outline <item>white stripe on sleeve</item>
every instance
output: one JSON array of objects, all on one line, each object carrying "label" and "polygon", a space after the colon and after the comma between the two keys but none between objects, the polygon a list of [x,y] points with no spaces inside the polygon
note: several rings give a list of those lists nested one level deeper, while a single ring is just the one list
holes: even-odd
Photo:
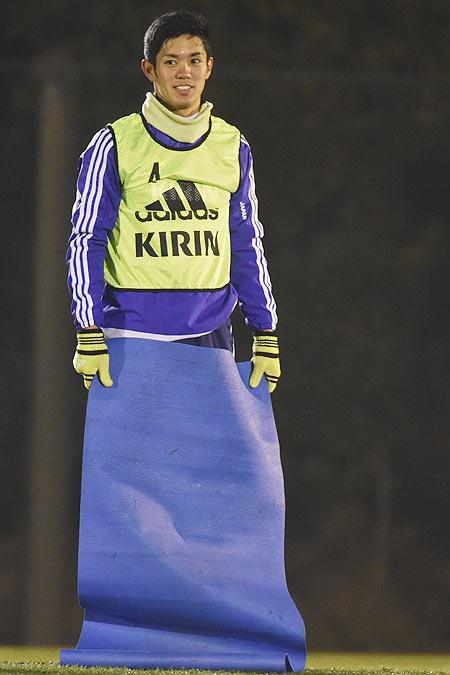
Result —
[{"label": "white stripe on sleeve", "polygon": [[[272,292],[272,288],[261,238],[264,234],[263,226],[258,217],[258,200],[256,194],[253,166],[253,160],[250,152],[250,168],[249,172],[250,186],[248,196],[252,207],[250,216],[250,220],[254,229],[255,236],[252,240],[252,245],[255,251],[257,264],[259,272],[259,279],[266,301],[266,307],[272,318],[272,328],[274,328],[277,322],[276,305]],[[250,148],[248,143],[244,136],[241,136],[242,142]]]},{"label": "white stripe on sleeve", "polygon": [[70,255],[69,264],[75,309],[75,315],[78,322],[82,325],[94,325],[93,306],[93,300],[89,289],[90,279],[88,260],[88,244],[93,234],[103,190],[103,180],[107,165],[108,154],[113,146],[113,140],[109,129],[102,129],[94,138],[88,147],[94,147],[90,160],[83,191],[79,198],[79,213],[74,223],[72,239],[70,246]]}]

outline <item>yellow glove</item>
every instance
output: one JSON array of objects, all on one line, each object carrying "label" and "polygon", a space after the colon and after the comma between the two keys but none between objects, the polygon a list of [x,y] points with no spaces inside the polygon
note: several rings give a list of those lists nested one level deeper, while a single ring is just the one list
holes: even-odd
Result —
[{"label": "yellow glove", "polygon": [[88,329],[82,329],[77,332],[77,348],[74,356],[73,363],[76,372],[82,374],[85,387],[89,390],[93,379],[98,372],[100,383],[106,387],[111,387],[113,384],[109,371],[109,355],[107,345],[102,331],[98,328],[90,328]]},{"label": "yellow glove", "polygon": [[253,366],[249,381],[250,387],[255,388],[259,386],[262,376],[265,375],[268,385],[269,392],[272,393],[275,389],[281,373],[279,354],[278,338],[274,333],[266,332],[254,332],[253,349],[253,356],[251,360]]}]

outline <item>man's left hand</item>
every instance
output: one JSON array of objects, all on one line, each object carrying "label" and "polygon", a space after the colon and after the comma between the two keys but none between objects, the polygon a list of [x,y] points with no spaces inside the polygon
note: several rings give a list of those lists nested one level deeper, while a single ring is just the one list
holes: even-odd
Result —
[{"label": "man's left hand", "polygon": [[250,387],[255,388],[259,386],[263,374],[268,382],[268,387],[270,394],[274,391],[277,385],[281,372],[279,353],[278,337],[274,333],[261,331],[255,333],[253,343],[252,371],[250,376],[249,383]]}]

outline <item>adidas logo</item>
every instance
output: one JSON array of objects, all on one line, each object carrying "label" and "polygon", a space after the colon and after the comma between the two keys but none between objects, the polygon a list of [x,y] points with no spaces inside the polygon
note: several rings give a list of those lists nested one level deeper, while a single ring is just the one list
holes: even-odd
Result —
[{"label": "adidas logo", "polygon": [[162,198],[164,198],[165,206],[159,199],[145,206],[146,212],[135,211],[135,218],[140,222],[162,221],[173,220],[191,220],[194,218],[198,220],[217,220],[219,213],[218,209],[208,209],[196,185],[190,181],[178,180],[177,183],[184,197],[190,208],[188,210],[176,188],[172,188],[162,193]]}]

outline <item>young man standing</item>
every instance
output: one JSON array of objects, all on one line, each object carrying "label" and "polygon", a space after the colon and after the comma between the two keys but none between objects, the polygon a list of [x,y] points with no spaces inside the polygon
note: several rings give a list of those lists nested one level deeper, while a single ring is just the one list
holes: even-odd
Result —
[{"label": "young man standing", "polygon": [[[289,594],[284,573],[284,501],[279,449],[267,391],[249,392],[242,378],[257,388],[264,374],[270,392],[275,389],[280,372],[275,306],[261,240],[263,230],[258,218],[251,154],[248,143],[236,128],[211,114],[212,105],[201,98],[213,64],[205,20],[187,11],[177,11],[157,18],[146,32],[142,70],[154,87],[138,113],[121,118],[98,132],[82,156],[68,257],[72,309],[78,331],[78,344],[73,364],[89,389],[96,373],[104,387],[112,387],[106,339],[110,340],[114,386],[108,392],[95,384],[89,400],[83,455],[83,483],[80,520],[79,599],[86,612],[77,649],[61,651],[62,664],[223,670],[302,671],[305,661],[304,624]],[[238,302],[254,337],[252,365],[236,365],[227,350],[233,352],[230,315]],[[193,345],[167,345],[163,341]]]},{"label": "young man standing", "polygon": [[262,244],[263,228],[258,218],[251,152],[247,141],[236,128],[211,114],[212,104],[201,99],[213,67],[208,28],[203,18],[182,9],[157,18],[147,30],[144,41],[143,73],[153,84],[153,93],[148,93],[140,114],[134,113],[102,128],[93,138],[81,158],[68,252],[69,284],[78,342],[73,364],[88,389],[96,373],[104,387],[112,386],[106,338],[127,337],[183,342],[194,345],[233,350],[230,315],[238,302],[254,337],[250,386],[257,387],[264,374],[270,393],[275,389],[280,373],[278,341],[274,331],[278,320]]}]

